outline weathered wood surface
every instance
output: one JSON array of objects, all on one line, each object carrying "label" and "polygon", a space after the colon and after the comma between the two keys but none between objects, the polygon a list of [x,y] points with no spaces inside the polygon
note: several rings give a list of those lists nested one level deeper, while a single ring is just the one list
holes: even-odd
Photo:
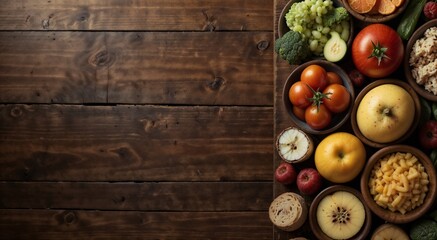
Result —
[{"label": "weathered wood surface", "polygon": [[265,105],[269,106],[273,105],[272,58],[272,33],[260,32],[215,32],[211,33],[139,32],[0,32],[0,102],[10,103],[100,103],[161,104],[232,105]]},{"label": "weathered wood surface", "polygon": [[190,239],[272,239],[272,228],[265,212],[162,212],[130,211],[95,211],[73,210],[42,210],[0,209],[0,239],[5,240],[15,239],[26,240],[51,239],[55,240],[64,239]]},{"label": "weathered wood surface", "polygon": [[202,1],[192,0],[134,0],[130,1],[114,0],[24,0],[18,1],[0,0],[0,29],[9,30],[101,30],[112,31],[116,30],[123,31],[181,31],[185,30],[210,31],[232,30],[237,31],[272,31],[272,17],[273,1],[265,0],[206,0]]},{"label": "weathered wood surface", "polygon": [[[89,182],[4,182],[0,182],[0,208],[19,209],[27,208],[38,209],[82,209],[93,210],[168,211],[189,211],[193,212],[218,211],[264,211],[270,204],[272,193],[272,184],[268,182],[191,182],[139,183],[133,182],[111,183]],[[251,199],[249,201],[242,199]]]},{"label": "weathered wood surface", "polygon": [[208,0],[204,1],[184,0],[85,1],[49,0],[0,0],[0,239],[272,239],[274,235],[268,215],[268,206],[273,196],[273,57],[273,1],[257,0]]},{"label": "weathered wood surface", "polygon": [[273,132],[273,111],[271,107],[200,107],[129,106],[20,105],[0,105],[0,179],[10,181],[30,180],[35,181],[272,181],[271,160],[273,149],[271,144]]},{"label": "weathered wood surface", "polygon": [[[274,57],[274,87],[275,91],[274,96],[274,134],[275,138],[286,128],[292,126],[293,124],[287,113],[283,103],[283,87],[289,75],[296,66],[291,66],[285,61],[275,54]],[[312,239],[315,238],[310,227],[308,219],[303,226],[297,230],[292,232],[287,232],[274,227],[273,239],[284,240],[299,237],[304,237]],[[275,40],[278,36],[277,25],[280,14],[282,10],[288,1],[284,0],[275,0],[274,3],[275,7],[274,8],[274,34]],[[274,195],[275,197],[287,191],[299,192],[296,186],[285,186],[282,184],[274,182]],[[273,157],[273,163],[275,169],[282,161],[277,152],[274,152]],[[309,162],[294,165],[298,170],[307,167],[313,167]],[[311,196],[302,195],[306,201],[308,209],[310,208]]]}]

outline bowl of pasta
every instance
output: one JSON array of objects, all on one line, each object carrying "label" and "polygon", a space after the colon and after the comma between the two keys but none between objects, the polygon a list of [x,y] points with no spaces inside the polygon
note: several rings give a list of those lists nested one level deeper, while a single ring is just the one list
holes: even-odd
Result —
[{"label": "bowl of pasta", "polygon": [[360,181],[360,186],[363,197],[367,205],[374,214],[387,221],[393,223],[403,224],[411,222],[421,217],[433,206],[436,196],[436,174],[435,169],[431,161],[427,155],[417,148],[407,145],[390,145],[379,150],[371,156],[364,169]]}]

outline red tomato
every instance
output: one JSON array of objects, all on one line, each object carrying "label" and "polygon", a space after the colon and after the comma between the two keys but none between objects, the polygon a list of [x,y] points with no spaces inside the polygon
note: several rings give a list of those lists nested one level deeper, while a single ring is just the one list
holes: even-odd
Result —
[{"label": "red tomato", "polygon": [[299,119],[303,121],[305,121],[305,110],[304,108],[300,108],[293,105],[292,111],[295,116]]},{"label": "red tomato", "polygon": [[318,130],[320,130],[328,126],[331,122],[331,113],[323,104],[318,107],[316,105],[312,105],[307,108],[305,112],[305,120],[308,125],[313,129]]},{"label": "red tomato", "polygon": [[326,87],[328,82],[327,79],[327,75],[326,70],[322,67],[318,65],[312,64],[305,68],[302,72],[300,77],[300,81],[310,86],[313,90],[317,91],[321,91]]},{"label": "red tomato", "polygon": [[313,96],[313,93],[309,87],[305,84],[300,81],[296,81],[291,87],[289,91],[289,98],[291,103],[295,106],[301,108],[305,108],[311,104],[310,98]]},{"label": "red tomato", "polygon": [[359,32],[355,38],[352,45],[352,59],[357,69],[363,74],[369,77],[378,78],[386,77],[392,73],[399,67],[403,60],[404,56],[404,48],[402,40],[395,30],[388,26],[383,24],[370,24]]},{"label": "red tomato", "polygon": [[332,84],[327,86],[323,92],[323,93],[328,97],[323,99],[323,105],[325,105],[328,109],[330,111],[334,113],[339,113],[345,111],[348,107],[350,103],[350,95],[347,89],[343,85],[337,84]]},{"label": "red tomato", "polygon": [[328,82],[327,86],[331,84],[338,83],[336,84],[341,84],[342,86],[343,82],[341,78],[338,74],[334,72],[329,72],[328,70],[327,75],[327,82]]}]

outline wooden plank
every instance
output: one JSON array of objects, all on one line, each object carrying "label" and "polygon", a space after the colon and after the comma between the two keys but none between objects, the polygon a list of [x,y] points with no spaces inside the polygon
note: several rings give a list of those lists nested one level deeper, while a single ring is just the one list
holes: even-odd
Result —
[{"label": "wooden plank", "polygon": [[0,105],[0,170],[0,180],[15,181],[27,180],[50,181],[234,181],[272,181],[272,163],[273,109],[269,107],[184,107],[132,106],[126,105],[106,106],[57,105]]},{"label": "wooden plank", "polygon": [[104,33],[94,33],[72,32],[61,33],[55,32],[0,32],[0,102],[13,102],[18,103],[22,102],[43,103],[68,103],[107,102],[107,84],[106,67],[95,64],[94,60],[97,53],[105,51],[104,40]]},{"label": "wooden plank", "polygon": [[0,32],[0,102],[7,103],[133,103],[215,105],[255,105],[272,106],[273,86],[271,33],[261,32],[182,33],[174,32],[139,32],[135,33],[127,32]]},{"label": "wooden plank", "polygon": [[20,1],[0,0],[0,30],[7,30],[119,30],[160,31],[164,30],[171,31],[184,31],[189,30],[202,31],[241,30],[257,31],[262,30],[272,31],[272,1],[258,0],[209,0],[205,1],[185,0],[136,0],[132,1],[110,0],[78,0],[74,1],[64,0],[49,1],[45,0],[24,0]]},{"label": "wooden plank", "polygon": [[143,183],[124,182],[120,183],[84,182],[0,182],[0,208],[16,208],[23,209],[27,208],[38,209],[82,209],[105,210],[134,210],[159,211],[266,211],[271,201],[272,193],[272,182],[176,182],[154,183],[147,182]]},{"label": "wooden plank", "polygon": [[35,240],[42,239],[48,240],[71,239],[176,239],[231,239],[246,240],[259,239],[272,240],[271,224],[266,216],[267,212],[149,212],[127,211],[98,211],[68,210],[10,210],[0,209],[0,239],[9,240],[31,239]]},{"label": "wooden plank", "polygon": [[139,103],[160,103],[224,105],[272,105],[273,94],[272,41],[272,33],[255,33],[227,32],[225,33],[163,33],[159,34],[137,33],[124,34],[108,33],[108,46],[116,50],[117,59],[109,70],[110,81],[108,98],[110,102]]}]

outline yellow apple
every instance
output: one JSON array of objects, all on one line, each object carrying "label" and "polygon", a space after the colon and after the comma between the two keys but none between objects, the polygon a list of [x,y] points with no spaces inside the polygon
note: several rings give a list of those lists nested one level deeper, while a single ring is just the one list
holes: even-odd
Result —
[{"label": "yellow apple", "polygon": [[370,90],[362,99],[357,109],[357,113],[356,117],[359,130],[367,139],[380,143],[388,143],[396,140],[402,137],[409,129],[413,123],[415,112],[415,107],[413,99],[409,93],[403,88],[395,84],[382,84]]},{"label": "yellow apple", "polygon": [[346,132],[336,132],[323,139],[318,145],[316,149],[314,158],[316,167],[322,177],[334,183],[343,183],[348,182],[358,176],[364,166],[366,158],[366,151],[363,144],[356,136]]}]

